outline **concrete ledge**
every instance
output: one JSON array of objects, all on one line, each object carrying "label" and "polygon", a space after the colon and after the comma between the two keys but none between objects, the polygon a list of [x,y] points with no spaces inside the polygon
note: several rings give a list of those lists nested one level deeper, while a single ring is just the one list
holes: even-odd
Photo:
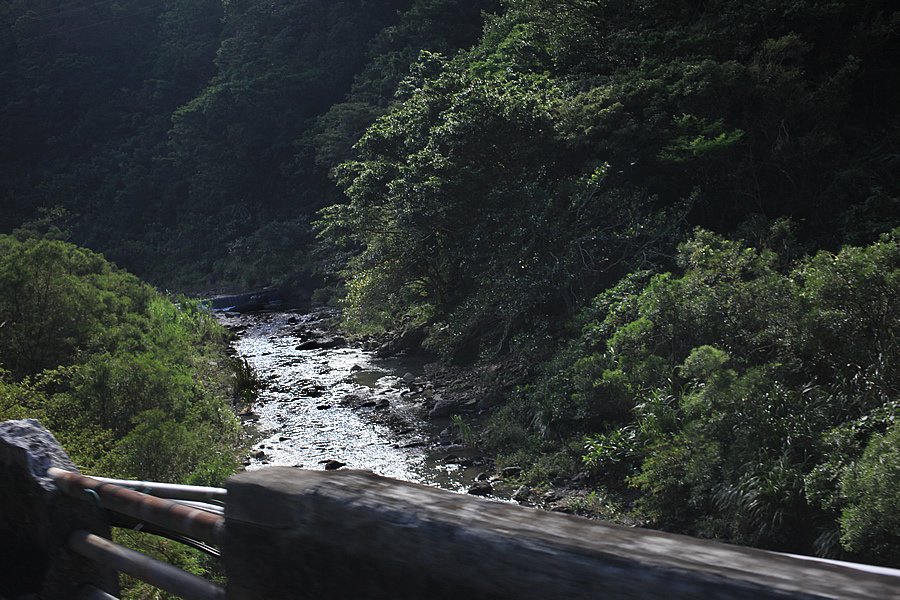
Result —
[{"label": "concrete ledge", "polygon": [[525,599],[726,598],[900,598],[900,578],[648,530],[625,528],[594,521],[504,504],[352,471],[325,472],[270,468],[238,475],[229,481],[224,556],[230,599],[272,598],[449,599]]}]

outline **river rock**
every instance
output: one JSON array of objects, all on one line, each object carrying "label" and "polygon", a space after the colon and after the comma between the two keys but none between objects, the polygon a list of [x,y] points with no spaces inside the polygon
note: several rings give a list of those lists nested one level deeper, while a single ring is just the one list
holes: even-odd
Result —
[{"label": "river rock", "polygon": [[366,401],[366,397],[361,394],[357,393],[352,393],[344,396],[341,401],[341,404],[345,406],[358,406]]},{"label": "river rock", "polygon": [[414,374],[410,372],[406,372],[403,376],[402,379],[408,384],[412,384],[415,380],[415,376]]},{"label": "river rock", "polygon": [[454,444],[454,440],[453,433],[450,427],[447,427],[439,433],[438,438],[438,442],[443,446],[449,446]]},{"label": "river rock", "polygon": [[295,347],[296,350],[312,350],[336,348],[342,345],[343,341],[339,342],[334,338],[326,338],[315,338],[308,340],[302,342]]},{"label": "river rock", "polygon": [[559,501],[562,497],[562,495],[554,490],[550,490],[542,495],[541,499],[545,502],[549,503]]},{"label": "river rock", "polygon": [[426,333],[424,328],[410,328],[404,330],[376,348],[376,354],[381,357],[404,353],[413,353],[419,351],[421,346],[421,342],[425,339]]},{"label": "river rock", "polygon": [[315,398],[321,396],[325,390],[324,386],[314,385],[302,389],[301,392],[304,397],[311,398]]},{"label": "river rock", "polygon": [[336,460],[330,460],[324,463],[324,470],[336,470],[346,465],[347,464]]},{"label": "river rock", "polygon": [[405,449],[423,447],[429,446],[427,442],[423,440],[414,440],[403,444],[398,447]]},{"label": "river rock", "polygon": [[485,481],[476,481],[466,492],[471,495],[482,496],[490,495],[493,491],[493,487],[489,482]]},{"label": "river rock", "polygon": [[532,491],[529,487],[525,486],[520,486],[514,493],[512,497],[514,501],[515,500],[519,502],[527,501],[531,497]]},{"label": "river rock", "polygon": [[503,468],[500,472],[500,474],[503,478],[518,477],[522,472],[522,468],[518,466],[511,466]]},{"label": "river rock", "polygon": [[456,412],[458,402],[455,400],[443,398],[439,396],[434,396],[437,400],[429,413],[429,418],[432,419],[445,418],[449,417]]}]

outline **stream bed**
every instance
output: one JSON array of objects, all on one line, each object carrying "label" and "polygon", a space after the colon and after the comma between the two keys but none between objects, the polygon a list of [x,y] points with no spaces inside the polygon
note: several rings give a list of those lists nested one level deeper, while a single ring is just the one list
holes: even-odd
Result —
[{"label": "stream bed", "polygon": [[[245,422],[253,432],[254,444],[244,466],[248,471],[273,466],[288,466],[308,469],[345,468],[368,470],[380,475],[464,492],[471,489],[477,476],[484,480],[491,464],[455,439],[453,426],[449,419],[427,420],[419,396],[432,392],[422,384],[423,362],[401,358],[378,359],[373,351],[344,343],[334,332],[332,312],[321,311],[308,314],[283,312],[249,314],[219,313],[221,323],[236,333],[233,349],[254,368],[264,385]],[[322,343],[310,343],[315,336]]]}]

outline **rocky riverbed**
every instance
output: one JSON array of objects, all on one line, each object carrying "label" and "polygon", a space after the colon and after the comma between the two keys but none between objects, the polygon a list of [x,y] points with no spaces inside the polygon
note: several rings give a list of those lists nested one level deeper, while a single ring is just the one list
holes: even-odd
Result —
[{"label": "rocky riverbed", "polygon": [[457,412],[475,412],[487,408],[495,400],[489,391],[490,371],[482,377],[465,377],[451,369],[442,369],[411,357],[383,356],[392,352],[376,343],[351,343],[336,332],[334,312],[323,310],[311,313],[272,312],[248,314],[220,313],[220,321],[235,333],[234,352],[253,367],[263,384],[257,402],[241,415],[256,440],[244,465],[249,471],[276,465],[312,469],[352,468],[369,470],[382,475],[458,491],[505,499],[516,495],[512,480],[518,472],[514,467],[498,472],[490,459],[481,455],[465,438],[467,432],[450,418]]}]

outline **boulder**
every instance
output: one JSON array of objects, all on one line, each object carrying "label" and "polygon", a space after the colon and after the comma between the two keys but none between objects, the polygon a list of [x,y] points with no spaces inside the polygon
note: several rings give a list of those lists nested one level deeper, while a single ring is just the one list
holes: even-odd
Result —
[{"label": "boulder", "polygon": [[306,350],[329,349],[341,347],[346,344],[346,340],[341,337],[320,337],[303,341],[294,348],[297,350]]},{"label": "boulder", "polygon": [[512,499],[521,502],[529,500],[531,496],[532,492],[530,488],[526,486],[521,486],[513,493]]},{"label": "boulder", "polygon": [[457,411],[458,405],[458,401],[451,399],[444,398],[439,396],[435,396],[436,401],[429,413],[429,418],[432,419],[445,418],[449,417]]},{"label": "boulder", "polygon": [[481,496],[485,496],[490,495],[493,491],[493,487],[489,482],[485,481],[476,481],[466,492],[471,495]]},{"label": "boulder", "polygon": [[360,405],[366,402],[368,398],[362,394],[358,393],[352,393],[346,395],[342,398],[341,403],[344,406],[348,406],[355,407]]},{"label": "boulder", "polygon": [[504,468],[500,471],[500,475],[505,478],[515,477],[519,476],[522,472],[522,468],[518,466],[510,466]]},{"label": "boulder", "polygon": [[34,598],[75,598],[80,587],[91,585],[118,596],[118,575],[109,565],[91,561],[67,549],[69,534],[76,530],[85,530],[106,538],[110,537],[108,515],[92,502],[72,497],[60,490],[48,473],[49,468],[54,467],[78,473],[77,469],[54,437],[34,419],[0,422],[0,556],[2,560],[0,571],[0,598],[24,600]]}]

